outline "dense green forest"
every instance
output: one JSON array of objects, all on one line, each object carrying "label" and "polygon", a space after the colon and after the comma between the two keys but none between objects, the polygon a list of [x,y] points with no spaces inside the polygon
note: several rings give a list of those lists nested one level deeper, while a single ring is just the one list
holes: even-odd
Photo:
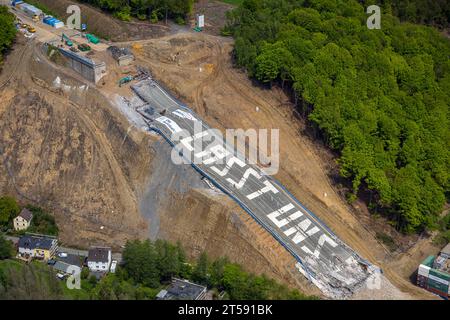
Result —
[{"label": "dense green forest", "polygon": [[14,25],[14,16],[8,12],[8,8],[4,6],[0,6],[0,31],[1,29],[0,36],[0,65],[2,61],[2,56],[5,52],[7,50],[11,47],[15,38],[16,33],[16,29]]},{"label": "dense green forest", "polygon": [[[400,18],[401,21],[406,21],[436,26],[442,28],[448,28],[450,25],[450,1],[446,0],[380,0],[381,5],[394,15]],[[367,3],[371,1],[363,1]]]},{"label": "dense green forest", "polygon": [[142,20],[149,19],[155,23],[159,20],[170,18],[173,19],[179,23],[184,23],[187,15],[191,13],[193,8],[194,0],[78,0],[90,4],[112,13],[118,18],[122,20],[129,21],[132,16]]},{"label": "dense green forest", "polygon": [[190,264],[186,259],[185,254],[180,244],[174,245],[162,240],[153,241],[136,241],[128,242],[123,253],[124,264],[120,276],[136,284],[142,284],[151,288],[156,288],[162,284],[167,283],[173,276],[188,279],[219,291],[225,290],[228,298],[233,299],[311,299],[295,290],[291,290],[275,281],[264,276],[258,276],[244,272],[241,266],[229,262],[227,258],[221,258],[211,261],[205,253],[201,254],[194,264]]},{"label": "dense green forest", "polygon": [[179,244],[174,245],[166,241],[158,240],[154,242],[148,241],[133,241],[126,244],[123,254],[124,264],[116,269],[116,274],[109,274],[99,280],[89,275],[89,271],[85,266],[81,274],[81,290],[68,289],[65,282],[56,279],[54,271],[43,262],[34,262],[30,264],[26,264],[9,259],[14,255],[13,245],[0,234],[0,299],[72,299],[117,300],[154,299],[160,290],[166,288],[174,276],[204,284],[214,291],[216,298],[221,291],[225,290],[224,299],[317,299],[313,297],[303,295],[296,290],[292,290],[265,276],[257,276],[243,271],[241,266],[231,263],[224,257],[210,262],[206,254],[202,254],[195,263],[189,263],[186,259],[184,251]]},{"label": "dense green forest", "polygon": [[250,76],[270,86],[275,83],[291,88],[298,110],[310,120],[309,124],[331,148],[339,152],[340,173],[344,177],[351,179],[353,192],[348,195],[352,202],[363,190],[372,211],[386,214],[401,231],[412,232],[428,227],[437,227],[438,216],[448,196],[450,184],[450,138],[449,121],[450,91],[450,42],[431,27],[399,22],[398,18],[387,13],[381,15],[381,29],[369,30],[366,25],[367,17],[366,8],[357,1],[332,0],[245,0],[238,8],[228,13],[228,24],[224,32],[234,34],[236,64],[246,67]]}]

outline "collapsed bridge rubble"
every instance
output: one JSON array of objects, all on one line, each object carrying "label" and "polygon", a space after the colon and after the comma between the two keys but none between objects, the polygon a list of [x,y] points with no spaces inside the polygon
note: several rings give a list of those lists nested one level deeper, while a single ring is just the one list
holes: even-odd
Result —
[{"label": "collapsed bridge rubble", "polygon": [[[148,130],[156,132],[164,138],[184,160],[217,188],[232,198],[258,223],[278,241],[297,261],[296,268],[327,296],[333,298],[346,298],[369,283],[381,270],[363,259],[358,254],[339,239],[323,222],[304,206],[282,185],[275,179],[265,173],[262,168],[248,163],[247,159],[238,153],[204,123],[202,119],[185,105],[174,98],[159,84],[149,77],[133,85],[132,89],[145,104],[137,110],[144,118],[148,124]],[[208,136],[212,139],[203,139]]]}]

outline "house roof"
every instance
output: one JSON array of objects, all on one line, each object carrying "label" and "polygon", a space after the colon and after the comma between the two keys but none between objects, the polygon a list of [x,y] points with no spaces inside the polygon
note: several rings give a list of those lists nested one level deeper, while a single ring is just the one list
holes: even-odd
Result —
[{"label": "house roof", "polygon": [[[66,273],[74,273],[76,268],[77,269],[80,270],[80,267],[75,265],[73,265],[60,261],[56,261],[56,262],[53,266],[53,268],[59,271]],[[71,270],[68,269],[70,268]]]},{"label": "house roof", "polygon": [[198,298],[206,289],[206,287],[201,285],[196,284],[185,280],[174,278],[171,285],[167,288],[166,293],[160,291],[160,299],[169,300],[194,300]]},{"label": "house roof", "polygon": [[61,271],[65,273],[67,273],[68,269],[70,266],[71,265],[60,261],[57,261],[53,266],[53,268],[59,271]]},{"label": "house roof", "polygon": [[104,262],[104,263],[109,261],[109,253],[111,250],[110,248],[102,247],[92,247],[94,248],[90,248],[88,254],[88,261],[93,262]]},{"label": "house roof", "polygon": [[19,215],[17,216],[22,218],[28,222],[30,222],[33,217],[33,213],[29,210],[27,208],[23,208],[25,209],[22,209]]},{"label": "house roof", "polygon": [[80,267],[82,267],[84,258],[77,255],[71,254],[67,254],[67,256],[63,257],[59,256],[56,258],[57,260],[66,264],[73,265]]},{"label": "house roof", "polygon": [[38,236],[24,235],[26,236],[22,236],[19,240],[18,246],[22,248],[31,249],[38,249],[49,250],[57,240],[53,238],[51,238],[44,236]]}]

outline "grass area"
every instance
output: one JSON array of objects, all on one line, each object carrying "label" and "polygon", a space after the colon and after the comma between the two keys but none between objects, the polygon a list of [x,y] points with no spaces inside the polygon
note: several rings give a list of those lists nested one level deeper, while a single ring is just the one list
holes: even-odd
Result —
[{"label": "grass area", "polygon": [[398,247],[399,246],[395,243],[394,239],[385,233],[381,232],[377,232],[376,234],[376,238],[381,241],[384,245],[386,245],[391,252],[395,251]]},{"label": "grass area", "polygon": [[11,300],[25,299],[30,300],[53,299],[64,299],[63,292],[62,281],[56,280],[55,273],[47,264],[41,262],[35,261],[29,264],[14,260],[7,259],[0,261],[0,299]]}]

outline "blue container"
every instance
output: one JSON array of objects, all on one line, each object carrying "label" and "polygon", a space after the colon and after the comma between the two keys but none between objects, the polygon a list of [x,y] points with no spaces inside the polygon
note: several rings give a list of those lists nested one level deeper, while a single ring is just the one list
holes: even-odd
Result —
[{"label": "blue container", "polygon": [[54,27],[57,22],[58,22],[60,21],[55,18],[50,16],[48,16],[43,19],[43,21],[44,23],[49,25],[53,27]]}]

